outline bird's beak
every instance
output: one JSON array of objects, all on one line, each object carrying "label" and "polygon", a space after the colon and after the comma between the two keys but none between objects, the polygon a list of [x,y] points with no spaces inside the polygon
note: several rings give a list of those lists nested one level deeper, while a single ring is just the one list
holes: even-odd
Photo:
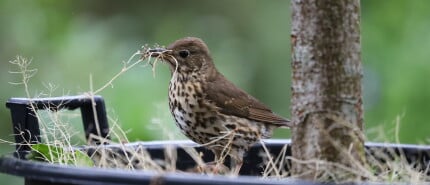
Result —
[{"label": "bird's beak", "polygon": [[165,61],[171,64],[173,64],[173,62],[171,60],[173,51],[165,48],[155,48],[153,49],[149,49],[144,52],[141,59],[144,59],[148,57],[160,58],[163,61]]},{"label": "bird's beak", "polygon": [[155,48],[153,49],[149,49],[148,52],[149,56],[152,57],[158,57],[163,54],[170,51],[171,50],[168,50],[164,48]]}]

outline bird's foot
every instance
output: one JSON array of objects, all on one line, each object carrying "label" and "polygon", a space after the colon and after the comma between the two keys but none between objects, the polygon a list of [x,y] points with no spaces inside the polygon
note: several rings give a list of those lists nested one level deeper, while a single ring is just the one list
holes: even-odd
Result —
[{"label": "bird's foot", "polygon": [[228,174],[230,170],[230,169],[223,164],[221,163],[213,162],[209,162],[202,166],[196,166],[187,170],[189,172],[207,174],[215,174],[219,175]]}]

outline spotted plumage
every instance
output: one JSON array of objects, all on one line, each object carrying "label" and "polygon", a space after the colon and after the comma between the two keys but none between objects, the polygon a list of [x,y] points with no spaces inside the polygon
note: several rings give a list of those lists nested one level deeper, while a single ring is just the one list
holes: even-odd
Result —
[{"label": "spotted plumage", "polygon": [[169,87],[168,95],[169,99],[169,107],[177,125],[181,129],[182,133],[195,142],[204,145],[214,152],[216,161],[220,160],[223,152],[231,156],[235,163],[234,170],[237,174],[243,162],[243,157],[248,148],[258,141],[259,139],[271,137],[273,128],[280,127],[287,127],[291,126],[289,120],[283,118],[275,114],[266,106],[253,97],[237,87],[216,70],[209,53],[207,46],[200,38],[187,37],[176,41],[166,48],[158,48],[150,51],[151,57],[160,57],[169,64],[172,75]]}]

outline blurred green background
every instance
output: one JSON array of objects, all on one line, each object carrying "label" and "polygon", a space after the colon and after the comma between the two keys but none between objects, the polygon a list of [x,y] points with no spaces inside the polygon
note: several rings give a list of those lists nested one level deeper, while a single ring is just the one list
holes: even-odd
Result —
[{"label": "blurred green background", "polygon": [[[216,64],[220,71],[236,84],[268,105],[276,112],[289,118],[290,90],[290,2],[286,0],[259,1],[255,0],[221,0],[143,1],[67,0],[63,1],[47,0],[34,1],[28,0],[1,0],[0,5],[0,104],[4,104],[8,98],[25,96],[24,87],[8,84],[20,80],[19,76],[8,73],[17,68],[8,62],[14,59],[16,55],[21,55],[32,59],[32,67],[38,69],[37,75],[30,80],[29,86],[32,96],[50,92],[47,87],[53,85],[57,88],[49,95],[54,96],[81,94],[90,90],[90,73],[96,90],[122,69],[122,61],[126,60],[144,44],[154,44],[167,45],[177,39],[187,36],[201,37],[209,46]],[[364,64],[364,98],[367,141],[395,141],[394,130],[396,117],[400,116],[400,143],[428,143],[430,128],[428,122],[430,106],[430,1],[420,0],[409,0],[375,1],[367,0],[362,2],[362,60]],[[108,112],[126,132],[130,141],[162,139],[166,138],[157,123],[161,124],[174,133],[178,132],[171,119],[167,104],[167,89],[170,76],[167,66],[159,65],[154,78],[150,68],[144,68],[140,65],[127,72],[115,81],[113,88],[108,88],[100,93],[106,100]],[[0,112],[0,139],[12,141],[9,110],[1,105]],[[0,174],[4,184],[22,183],[22,181]],[[7,153],[13,150],[12,146],[2,143],[0,153]],[[288,131],[279,130],[275,137],[289,137]]]}]

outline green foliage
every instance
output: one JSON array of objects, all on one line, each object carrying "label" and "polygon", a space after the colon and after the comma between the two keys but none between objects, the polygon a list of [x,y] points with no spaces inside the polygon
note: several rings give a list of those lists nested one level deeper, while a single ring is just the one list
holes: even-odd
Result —
[{"label": "green foliage", "polygon": [[[270,106],[281,115],[289,118],[290,78],[290,1],[226,0],[209,1],[193,0],[172,1],[164,0],[153,1],[75,0],[54,1],[50,0],[1,0],[0,5],[0,85],[0,105],[9,98],[26,96],[22,87],[8,84],[17,80],[17,76],[8,73],[13,67],[7,61],[13,60],[17,54],[34,59],[31,65],[39,71],[29,82],[31,94],[38,96],[42,91],[47,96],[73,95],[89,91],[89,74],[93,76],[94,88],[100,87],[123,67],[121,61],[125,60],[144,44],[158,44],[165,45],[181,37],[188,36],[201,37],[208,43],[217,66],[229,79]],[[386,140],[394,142],[395,117],[401,115],[400,143],[421,143],[429,137],[430,123],[428,125],[430,105],[430,84],[428,80],[430,72],[430,29],[429,18],[430,1],[418,0],[398,0],[386,1],[362,0],[362,57],[365,73],[363,84],[364,88],[365,121],[367,129],[378,128],[379,132],[367,132],[368,140]],[[155,115],[169,115],[167,103],[167,87],[170,76],[166,66],[159,65],[154,79],[149,68],[137,67],[129,71],[114,82],[113,86],[100,93],[106,99],[108,114],[122,126],[131,141],[163,138],[157,129],[150,123]],[[2,139],[13,141],[9,109],[0,107],[0,134]],[[276,132],[276,137],[289,137],[287,131],[281,129]],[[0,149],[3,153],[14,150],[12,146],[1,145]],[[177,130],[169,117],[162,124]],[[54,84],[54,91],[46,89],[48,83]],[[380,131],[388,137],[381,137]],[[165,107],[157,108],[161,103]]]},{"label": "green foliage", "polygon": [[[14,59],[16,55],[22,55],[33,59],[32,66],[39,71],[29,82],[31,94],[35,96],[51,96],[72,95],[90,91],[89,75],[92,75],[95,89],[103,85],[123,67],[121,62],[125,60],[144,44],[155,44],[166,45],[181,37],[188,36],[195,36],[203,38],[209,46],[216,64],[220,71],[235,83],[273,108],[275,112],[286,117],[290,117],[290,19],[289,1],[228,0],[212,1],[187,0],[181,1],[98,1],[4,0],[0,2],[0,67],[1,84],[0,103],[11,97],[25,96],[23,87],[8,84],[17,80],[17,76],[9,73],[13,67],[7,61]],[[382,126],[382,130],[389,136],[393,133],[394,121],[398,115],[403,115],[401,121],[400,141],[407,143],[419,143],[427,139],[430,126],[427,122],[430,108],[430,85],[427,79],[430,73],[430,51],[430,36],[428,20],[428,9],[430,1],[415,0],[407,1],[395,0],[390,2],[362,0],[362,57],[365,73],[363,84],[366,128]],[[130,140],[149,140],[162,138],[155,127],[150,123],[155,115],[169,115],[167,103],[167,88],[170,75],[166,66],[158,65],[155,79],[149,68],[136,67],[123,75],[114,82],[113,86],[100,93],[106,99],[108,114],[126,130]],[[0,133],[5,139],[12,140],[10,118],[9,111],[3,106],[0,111]],[[289,137],[288,131],[280,129],[275,136],[280,137]],[[162,123],[176,130],[171,118]],[[368,140],[377,140],[377,135],[369,134]],[[48,83],[54,84],[54,88],[46,89]],[[388,141],[395,141],[390,136]],[[155,109],[160,104],[165,105]]]},{"label": "green foliage", "polygon": [[67,151],[60,147],[53,146],[45,144],[36,144],[31,146],[32,151],[25,157],[30,160],[50,162],[50,163],[65,164],[80,166],[85,166],[90,167],[94,166],[94,162],[92,161],[90,157],[81,151],[77,150],[71,151]]}]

